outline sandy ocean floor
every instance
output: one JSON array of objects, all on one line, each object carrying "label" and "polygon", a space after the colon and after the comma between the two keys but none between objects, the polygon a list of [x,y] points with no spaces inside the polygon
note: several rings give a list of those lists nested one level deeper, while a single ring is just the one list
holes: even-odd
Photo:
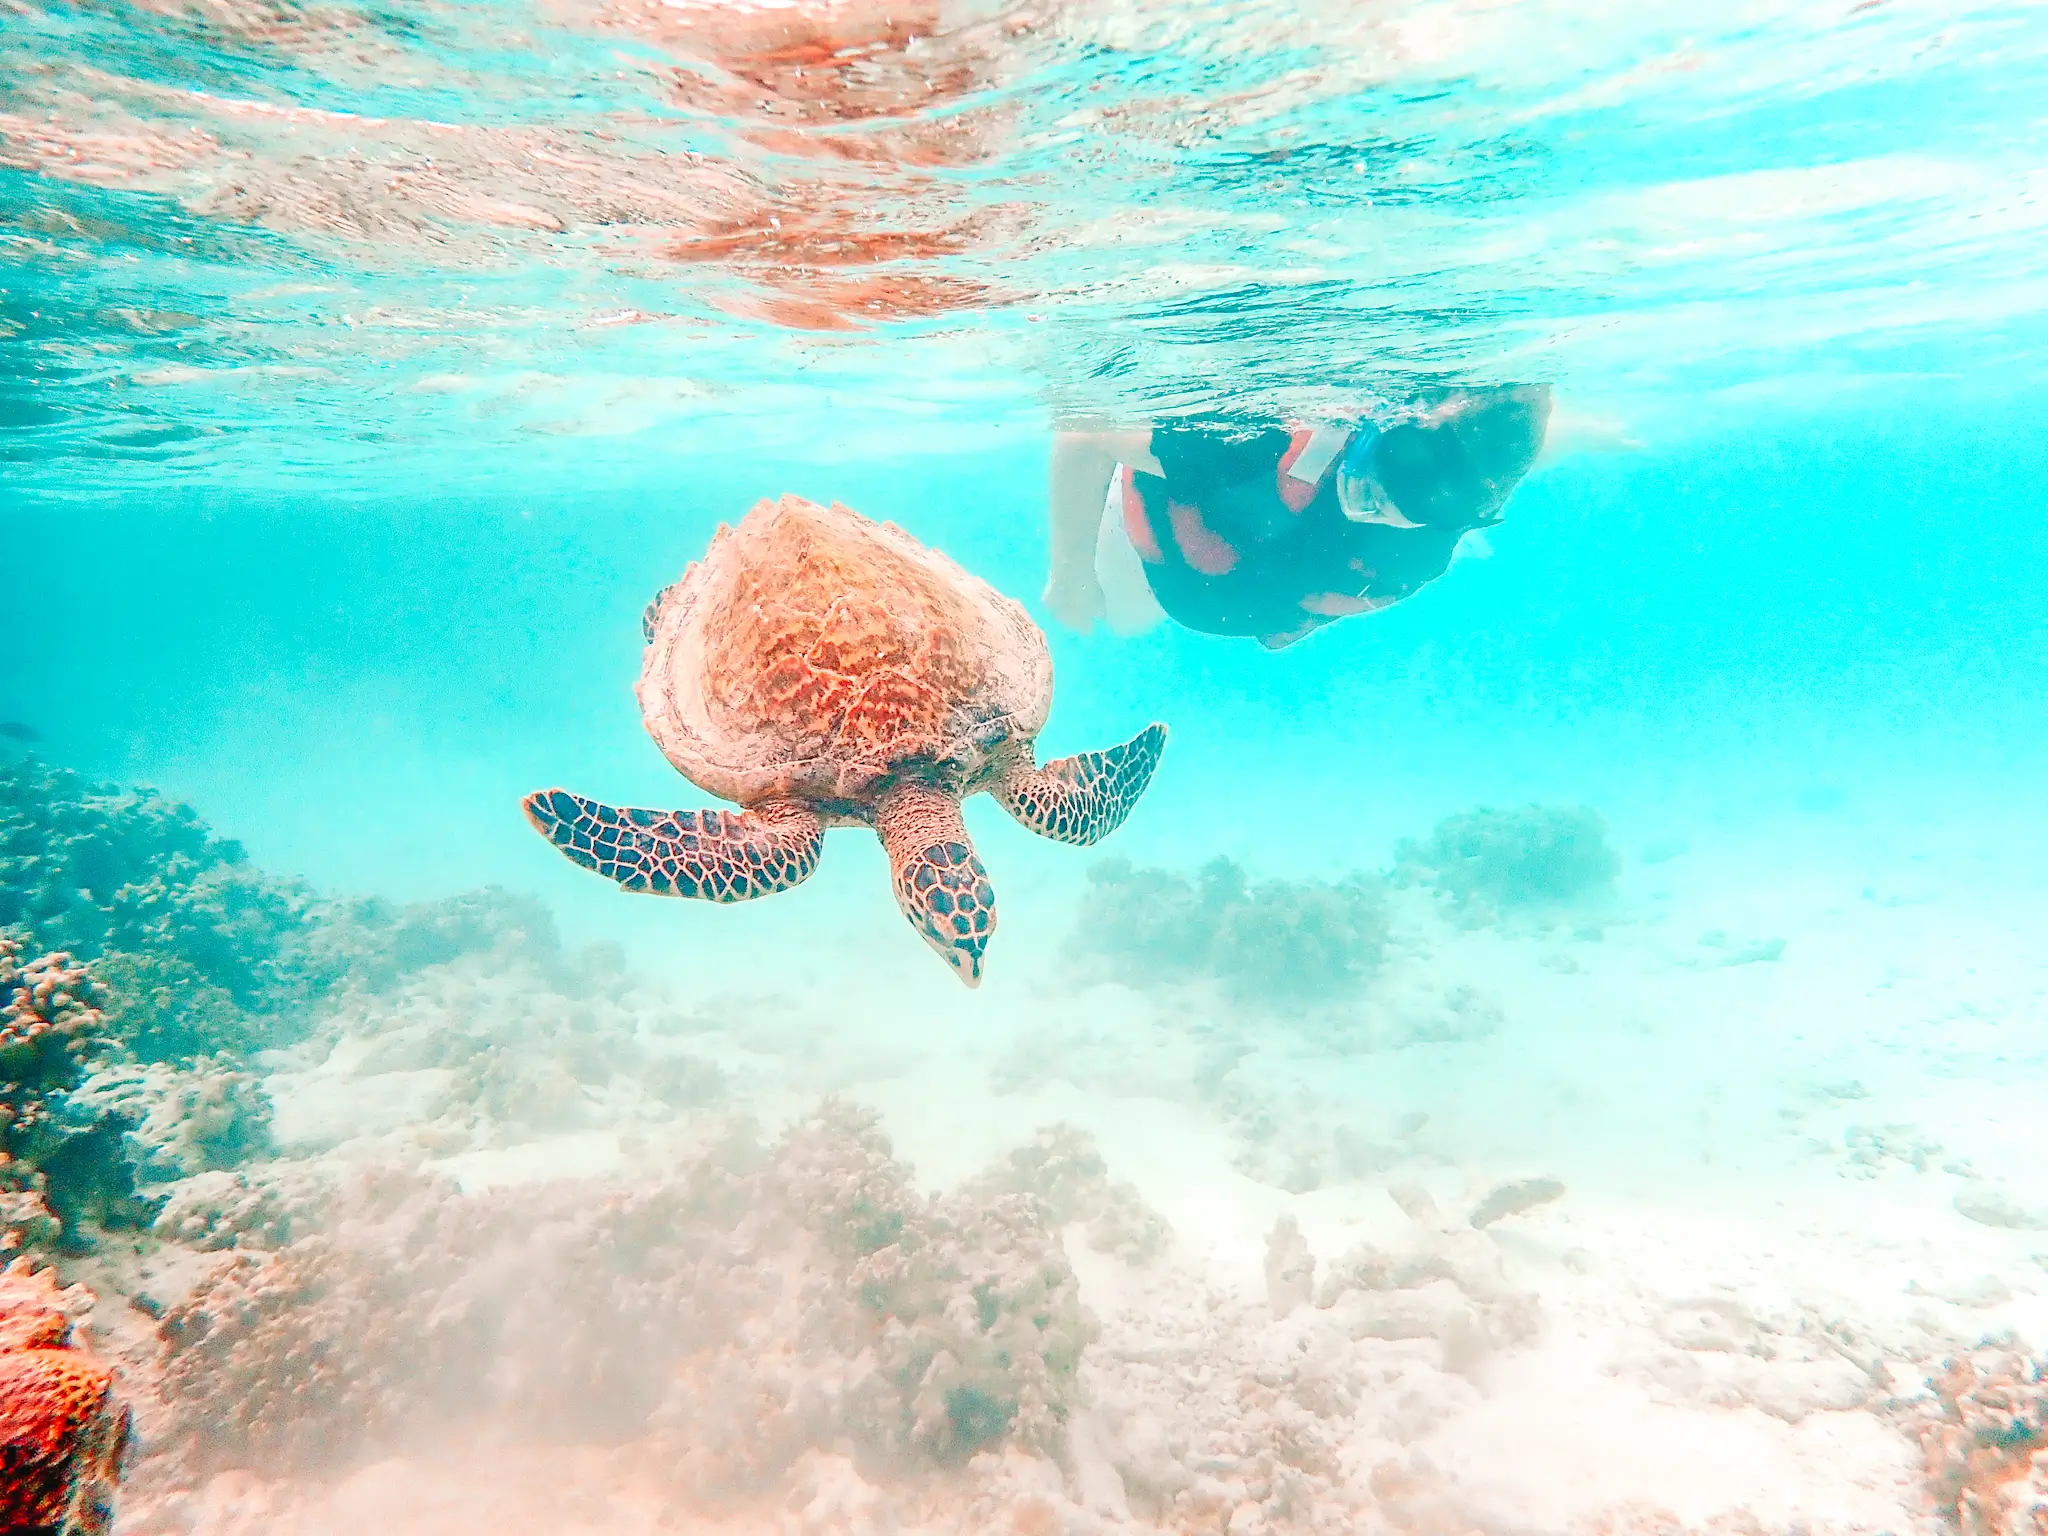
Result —
[{"label": "sandy ocean floor", "polygon": [[[1421,888],[1394,892],[1388,959],[1354,999],[1276,1014],[1226,1004],[1205,982],[1139,987],[1088,978],[1065,953],[1074,889],[1049,884],[1008,910],[989,987],[969,999],[877,903],[850,912],[779,985],[774,955],[736,950],[717,976],[643,982],[608,957],[469,954],[339,1011],[303,1046],[264,1058],[277,1159],[180,1183],[155,1241],[111,1242],[72,1268],[101,1292],[93,1337],[124,1368],[141,1436],[118,1527],[126,1535],[331,1532],[1310,1532],[2035,1531],[2041,1389],[2025,1381],[2024,1352],[2048,1337],[2048,1159],[2040,908],[1965,861],[1907,860],[1889,875],[1809,849],[1774,873],[1770,844],[1632,862],[1617,894],[1600,908],[1462,928]],[[1927,1386],[1951,1358],[1976,1362],[1943,1400]],[[2034,1433],[2002,1449],[1983,1436],[2019,1418]],[[790,931],[751,917],[747,943],[785,942]]]}]

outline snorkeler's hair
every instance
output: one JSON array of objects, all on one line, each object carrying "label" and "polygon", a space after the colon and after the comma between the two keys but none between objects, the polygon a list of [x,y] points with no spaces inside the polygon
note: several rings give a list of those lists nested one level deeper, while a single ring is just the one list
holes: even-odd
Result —
[{"label": "snorkeler's hair", "polygon": [[1501,505],[1533,464],[1542,447],[1550,410],[1550,389],[1545,385],[1476,389],[1451,398],[1424,417],[1388,428],[1378,441],[1374,465],[1382,488],[1401,514],[1414,523],[1436,528],[1468,528],[1494,521]]}]

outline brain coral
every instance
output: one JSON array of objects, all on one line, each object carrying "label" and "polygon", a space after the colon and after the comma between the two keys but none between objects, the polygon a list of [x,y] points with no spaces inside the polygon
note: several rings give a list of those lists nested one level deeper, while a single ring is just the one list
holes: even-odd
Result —
[{"label": "brain coral", "polygon": [[111,1528],[114,1499],[129,1431],[130,1413],[114,1393],[112,1372],[80,1347],[68,1316],[85,1298],[80,1288],[60,1293],[47,1271],[35,1272],[26,1259],[17,1259],[0,1272],[0,1531],[67,1536],[99,1536]]}]

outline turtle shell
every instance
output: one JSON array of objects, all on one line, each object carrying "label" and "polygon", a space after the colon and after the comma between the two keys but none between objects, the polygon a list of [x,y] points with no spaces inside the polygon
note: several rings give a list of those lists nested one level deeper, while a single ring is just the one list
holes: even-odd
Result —
[{"label": "turtle shell", "polygon": [[636,689],[646,728],[671,763],[702,789],[743,805],[787,796],[856,815],[888,785],[910,777],[956,794],[969,792],[1037,736],[1050,706],[1053,667],[1043,634],[1020,605],[889,523],[787,496],[755,505],[736,527],[720,527],[708,550],[648,610],[642,674]]}]

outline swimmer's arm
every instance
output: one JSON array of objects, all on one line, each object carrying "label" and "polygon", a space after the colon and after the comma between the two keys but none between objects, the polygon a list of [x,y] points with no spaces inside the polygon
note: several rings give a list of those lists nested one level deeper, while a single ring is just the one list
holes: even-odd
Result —
[{"label": "swimmer's arm", "polygon": [[1102,611],[1102,599],[1095,568],[1096,549],[1110,477],[1119,461],[1157,474],[1159,468],[1150,450],[1149,428],[1123,431],[1061,431],[1055,434],[1051,457],[1049,574],[1044,600],[1058,618],[1068,626],[1085,630]]},{"label": "swimmer's arm", "polygon": [[1553,408],[1536,466],[1544,466],[1575,454],[1641,450],[1644,445],[1633,433],[1626,422],[1619,417],[1559,406]]}]

